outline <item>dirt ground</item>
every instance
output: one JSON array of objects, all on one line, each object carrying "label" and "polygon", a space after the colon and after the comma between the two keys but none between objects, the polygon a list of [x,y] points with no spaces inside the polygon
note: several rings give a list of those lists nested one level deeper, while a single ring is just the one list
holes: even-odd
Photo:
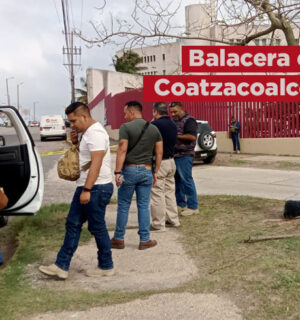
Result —
[{"label": "dirt ground", "polygon": [[142,320],[164,319],[165,320],[183,320],[181,319],[197,320],[201,319],[206,320],[243,320],[240,312],[232,303],[224,298],[209,294],[173,293],[167,294],[156,294],[147,299],[143,300],[138,299],[132,302],[118,305],[99,308],[93,308],[87,311],[75,312],[67,312],[39,315],[32,318],[32,320],[63,320],[67,319],[94,320]]}]

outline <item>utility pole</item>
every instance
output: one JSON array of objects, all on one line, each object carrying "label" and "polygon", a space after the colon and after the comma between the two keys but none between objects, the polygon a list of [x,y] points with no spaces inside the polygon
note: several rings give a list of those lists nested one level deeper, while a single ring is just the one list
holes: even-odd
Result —
[{"label": "utility pole", "polygon": [[62,6],[63,19],[64,29],[65,41],[66,47],[63,47],[63,56],[67,58],[65,63],[65,58],[63,64],[68,70],[70,75],[71,91],[71,102],[75,102],[75,78],[74,73],[75,75],[74,68],[76,66],[81,66],[80,57],[81,59],[81,47],[74,46],[74,30],[70,32],[69,15],[69,7],[68,0],[61,0]]},{"label": "utility pole", "polygon": [[9,107],[10,105],[10,98],[9,93],[8,80],[13,79],[15,78],[13,77],[8,77],[10,78],[6,78],[6,83],[7,97],[7,103]]},{"label": "utility pole", "polygon": [[74,67],[78,67],[81,66],[80,60],[81,52],[81,47],[78,47],[74,46],[74,32],[73,30],[70,34],[70,45],[66,47],[63,47],[63,55],[68,57],[67,58],[67,62],[64,62],[64,66],[66,66],[69,71],[70,76],[71,90],[71,103],[75,102],[75,84]]},{"label": "utility pole", "polygon": [[19,95],[19,87],[24,83],[22,82],[20,83],[18,83],[17,86],[17,106],[18,112],[20,110]]},{"label": "utility pole", "polygon": [[35,111],[35,107],[38,102],[39,101],[35,101],[34,103],[33,101],[33,121],[35,121],[35,117],[36,113]]}]

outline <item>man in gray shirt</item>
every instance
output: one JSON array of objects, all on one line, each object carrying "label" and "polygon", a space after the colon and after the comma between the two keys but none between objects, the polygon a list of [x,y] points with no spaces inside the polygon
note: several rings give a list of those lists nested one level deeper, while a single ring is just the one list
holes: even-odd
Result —
[{"label": "man in gray shirt", "polygon": [[[119,146],[117,152],[115,176],[115,180],[118,187],[118,204],[116,228],[112,242],[112,248],[121,249],[125,248],[124,238],[128,217],[129,210],[134,190],[136,193],[136,197],[138,212],[139,229],[138,233],[140,237],[139,249],[141,250],[150,248],[155,246],[158,242],[150,239],[150,213],[149,206],[151,189],[157,178],[157,173],[160,167],[163,151],[163,147],[162,138],[158,129],[153,125],[145,121],[142,117],[142,105],[136,101],[129,101],[125,106],[124,110],[126,123],[121,126],[119,133]],[[152,173],[153,152],[155,155],[155,169]]]}]

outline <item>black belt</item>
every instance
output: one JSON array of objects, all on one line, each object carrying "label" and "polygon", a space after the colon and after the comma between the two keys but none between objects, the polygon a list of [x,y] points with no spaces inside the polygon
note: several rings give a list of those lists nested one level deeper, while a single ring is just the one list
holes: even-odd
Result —
[{"label": "black belt", "polygon": [[161,160],[163,160],[173,159],[175,157],[171,156],[173,157],[165,157]]}]

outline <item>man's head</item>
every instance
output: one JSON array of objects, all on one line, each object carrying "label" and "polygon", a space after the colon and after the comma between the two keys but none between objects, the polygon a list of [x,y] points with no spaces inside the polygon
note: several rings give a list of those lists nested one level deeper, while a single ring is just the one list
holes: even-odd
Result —
[{"label": "man's head", "polygon": [[231,122],[235,122],[236,118],[235,120],[235,116],[231,116]]},{"label": "man's head", "polygon": [[93,120],[91,117],[90,111],[87,105],[81,102],[75,102],[73,103],[72,103],[67,107],[65,112],[68,117],[69,122],[70,120],[70,125],[72,129],[76,129],[78,132],[82,132],[86,130],[89,126]]},{"label": "man's head", "polygon": [[168,109],[167,105],[163,102],[155,102],[153,106],[153,115],[154,119],[157,119],[163,116],[167,116],[168,114]]},{"label": "man's head", "polygon": [[170,112],[173,119],[176,120],[180,119],[185,113],[184,108],[183,110],[183,105],[179,102],[173,102],[169,104],[170,110]]},{"label": "man's head", "polygon": [[129,122],[137,118],[142,118],[142,104],[137,101],[130,101],[126,103],[124,108],[125,118],[126,121]]}]

